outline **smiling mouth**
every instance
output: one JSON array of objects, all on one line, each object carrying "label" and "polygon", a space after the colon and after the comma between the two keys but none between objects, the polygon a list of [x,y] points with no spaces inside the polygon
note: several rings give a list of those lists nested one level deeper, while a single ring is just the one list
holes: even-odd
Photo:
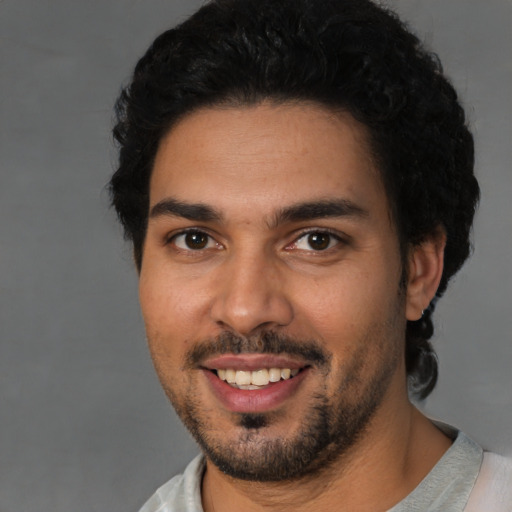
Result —
[{"label": "smiling mouth", "polygon": [[297,369],[299,368],[264,368],[252,371],[229,369],[220,369],[212,370],[217,377],[232,387],[237,389],[246,390],[254,390],[263,389],[273,384],[291,379],[306,368]]}]

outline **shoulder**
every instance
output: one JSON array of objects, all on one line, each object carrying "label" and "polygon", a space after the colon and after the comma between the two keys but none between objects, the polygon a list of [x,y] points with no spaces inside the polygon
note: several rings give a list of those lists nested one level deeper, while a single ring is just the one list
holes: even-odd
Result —
[{"label": "shoulder", "polygon": [[484,510],[487,512],[512,512],[512,459],[488,452],[484,452],[484,456],[478,477],[476,481],[466,508],[466,512],[480,512]]},{"label": "shoulder", "polygon": [[183,473],[174,477],[159,488],[157,490],[142,507],[139,512],[202,512],[200,489],[201,482],[205,464],[204,460],[202,456],[198,456],[191,461]]}]

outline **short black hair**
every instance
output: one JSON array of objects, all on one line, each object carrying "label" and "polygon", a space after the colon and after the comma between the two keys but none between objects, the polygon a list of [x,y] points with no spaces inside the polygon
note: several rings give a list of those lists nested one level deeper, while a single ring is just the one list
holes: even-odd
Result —
[{"label": "short black hair", "polygon": [[470,253],[470,232],[479,195],[479,188],[473,172],[474,154],[473,140],[455,90],[444,75],[438,58],[423,47],[419,40],[393,12],[368,0],[212,0],[182,24],[160,35],[137,64],[131,81],[122,91],[116,105],[117,122],[113,134],[120,147],[119,165],[110,183],[112,202],[124,227],[126,236],[133,244],[136,265],[140,269],[149,209],[149,183],[155,156],[161,139],[180,118],[200,108],[220,105],[249,106],[267,100],[275,102],[307,101],[332,109],[348,112],[367,128],[372,152],[383,178],[402,247],[412,247],[442,227],[447,235],[443,274],[436,296],[419,321],[408,321],[406,335],[406,366],[411,391],[418,398],[425,398],[435,386],[438,371],[436,355],[429,341],[433,333],[432,315],[435,303]]}]

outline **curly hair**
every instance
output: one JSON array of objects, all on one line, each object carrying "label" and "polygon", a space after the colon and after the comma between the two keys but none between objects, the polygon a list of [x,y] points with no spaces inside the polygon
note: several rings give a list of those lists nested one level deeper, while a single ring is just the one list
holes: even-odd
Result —
[{"label": "curly hair", "polygon": [[408,321],[406,332],[406,366],[411,393],[421,400],[435,387],[438,372],[436,355],[429,341],[433,334],[432,315],[436,300],[443,294],[451,277],[458,271],[470,253],[470,232],[480,190],[473,173],[474,159],[473,140],[455,90],[444,75],[438,58],[423,47],[418,39],[394,13],[367,0],[212,0],[181,25],[160,35],[137,64],[131,81],[117,100],[114,136],[120,147],[119,164],[110,184],[112,202],[125,229],[125,235],[133,244],[136,265],[140,269],[149,208],[149,181],[159,142],[180,118],[199,108],[224,104],[239,106],[253,105],[265,100],[277,102],[298,101],[314,102],[330,109],[347,111],[367,128],[373,155],[381,172],[403,250],[419,243],[441,227],[447,234],[443,274],[436,296],[419,321]]}]

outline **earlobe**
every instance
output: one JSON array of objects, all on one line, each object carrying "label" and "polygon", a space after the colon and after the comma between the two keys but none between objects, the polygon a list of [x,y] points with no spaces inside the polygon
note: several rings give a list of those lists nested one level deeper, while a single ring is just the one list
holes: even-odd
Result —
[{"label": "earlobe", "polygon": [[420,243],[412,247],[409,252],[408,265],[407,295],[406,306],[406,319],[412,321],[420,319],[424,310],[428,307],[438,288],[443,273],[444,251],[446,243],[446,233],[442,227],[438,227]]}]

